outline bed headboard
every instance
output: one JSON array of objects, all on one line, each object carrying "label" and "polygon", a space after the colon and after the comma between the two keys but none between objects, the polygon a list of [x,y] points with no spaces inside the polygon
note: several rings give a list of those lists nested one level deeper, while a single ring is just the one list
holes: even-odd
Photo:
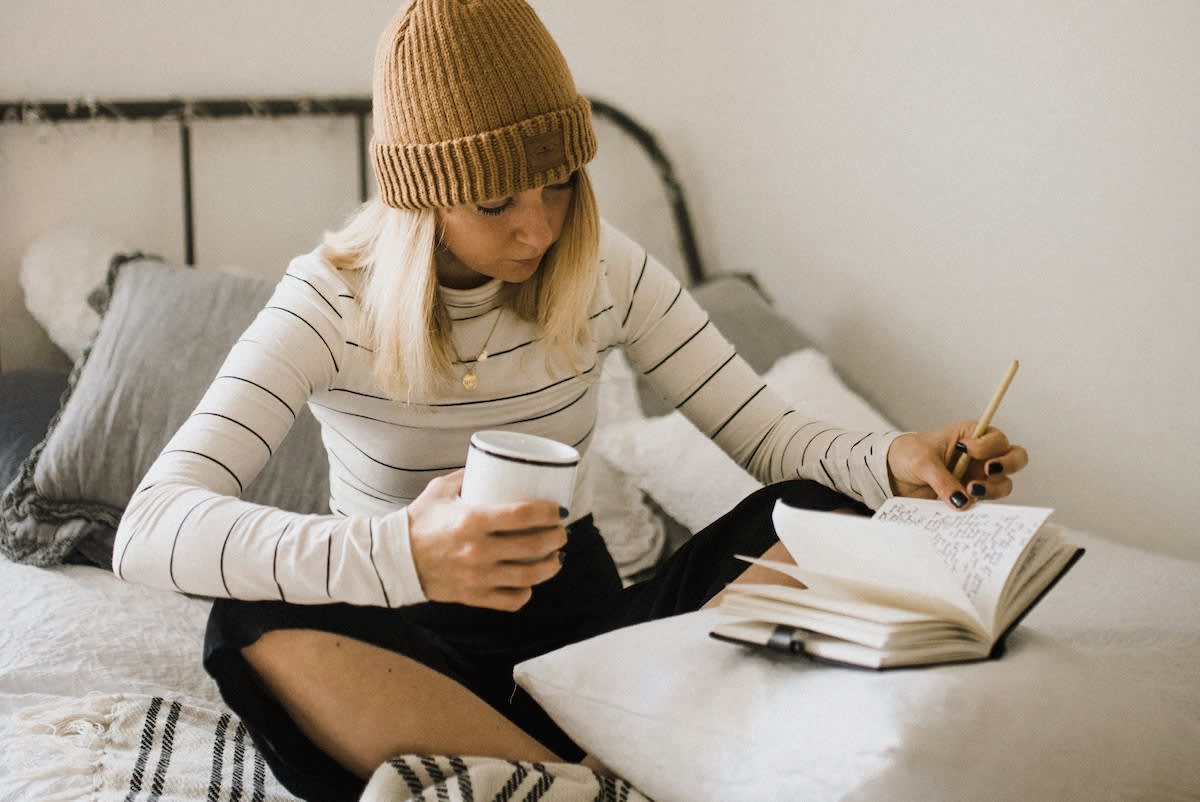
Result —
[{"label": "bed headboard", "polygon": [[[0,101],[0,180],[6,201],[0,216],[0,370],[40,366],[65,366],[67,361],[25,309],[18,279],[22,254],[33,240],[47,231],[66,227],[101,231],[133,250],[155,253],[168,260],[205,267],[234,267],[266,275],[279,274],[292,256],[312,248],[323,231],[335,226],[374,190],[368,159],[371,102],[368,96],[313,98],[253,98],[37,101]],[[603,100],[591,99],[600,151],[590,168],[603,215],[646,246],[690,286],[705,278],[685,196],[667,155],[651,133],[627,113]]]}]

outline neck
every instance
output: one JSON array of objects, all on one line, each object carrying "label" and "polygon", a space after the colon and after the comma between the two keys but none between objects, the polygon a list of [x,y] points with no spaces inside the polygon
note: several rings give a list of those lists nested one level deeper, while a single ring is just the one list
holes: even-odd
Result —
[{"label": "neck", "polygon": [[489,281],[489,277],[470,269],[445,249],[438,249],[435,253],[435,265],[438,282],[442,286],[452,289],[466,290],[481,286]]}]

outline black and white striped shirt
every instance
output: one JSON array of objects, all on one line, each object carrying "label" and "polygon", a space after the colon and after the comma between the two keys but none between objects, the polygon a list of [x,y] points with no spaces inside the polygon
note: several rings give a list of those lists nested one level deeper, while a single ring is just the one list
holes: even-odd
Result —
[{"label": "black and white striped shirt", "polygon": [[[890,495],[885,455],[894,433],[853,432],[799,415],[774,394],[713,326],[707,316],[669,271],[617,230],[603,226],[601,248],[603,276],[589,313],[596,353],[582,375],[547,371],[544,346],[535,327],[500,308],[499,279],[470,290],[440,289],[452,319],[454,343],[465,360],[478,353],[497,315],[502,315],[488,345],[489,359],[476,365],[479,386],[471,393],[457,385],[442,395],[403,405],[387,397],[372,379],[372,352],[358,341],[360,306],[342,275],[313,252],[292,261],[267,305],[234,347],[194,413],[168,443],[131,499],[117,533],[113,568],[121,578],[204,596],[394,606],[425,601],[410,548],[405,507],[433,478],[463,466],[471,432],[504,427],[572,443],[584,454],[571,512],[574,519],[589,513],[592,501],[588,449],[596,423],[598,378],[606,355],[617,346],[674,406],[759,480],[768,483],[799,476],[815,480],[875,507]],[[329,466],[332,515],[301,515],[239,500],[279,445],[306,402],[320,423]]]}]

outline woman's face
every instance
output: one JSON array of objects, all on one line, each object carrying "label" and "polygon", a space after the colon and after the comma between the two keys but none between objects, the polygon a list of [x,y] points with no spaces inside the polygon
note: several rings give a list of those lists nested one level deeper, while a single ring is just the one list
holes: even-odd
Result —
[{"label": "woman's face", "polygon": [[573,194],[574,175],[565,182],[531,189],[508,197],[438,209],[438,222],[442,246],[435,257],[439,283],[448,287],[462,289],[478,286],[495,277],[511,283],[524,282],[536,272],[546,252],[559,238]]}]

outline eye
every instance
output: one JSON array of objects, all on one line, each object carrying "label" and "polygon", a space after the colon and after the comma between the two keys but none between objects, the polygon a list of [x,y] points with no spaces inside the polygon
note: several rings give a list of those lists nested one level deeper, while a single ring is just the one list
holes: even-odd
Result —
[{"label": "eye", "polygon": [[488,206],[476,205],[475,208],[478,213],[490,216],[495,216],[500,214],[510,207],[514,203],[513,198],[510,197],[498,206]]},{"label": "eye", "polygon": [[576,173],[572,172],[565,181],[555,184],[547,185],[547,188],[553,190],[569,190],[576,184]]}]

